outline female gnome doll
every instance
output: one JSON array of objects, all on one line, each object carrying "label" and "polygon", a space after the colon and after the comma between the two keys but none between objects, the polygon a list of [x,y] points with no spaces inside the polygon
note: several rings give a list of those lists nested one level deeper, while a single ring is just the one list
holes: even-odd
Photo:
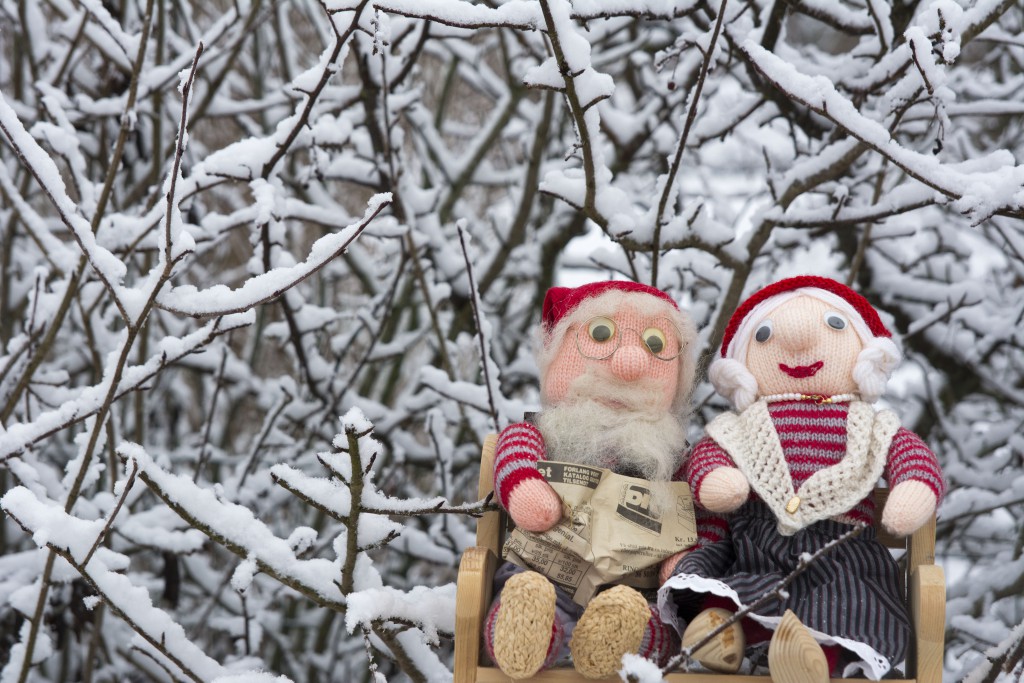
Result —
[{"label": "female gnome doll", "polygon": [[871,679],[880,679],[905,658],[910,632],[897,563],[874,534],[873,488],[883,476],[891,490],[880,521],[893,535],[910,535],[931,517],[945,489],[936,458],[917,435],[903,428],[892,411],[873,409],[901,355],[891,335],[867,300],[841,283],[823,277],[801,276],[779,281],[754,294],[735,311],[725,331],[720,357],[708,368],[711,382],[736,408],[708,423],[705,437],[693,449],[685,472],[698,506],[698,546],[665,561],[675,570],[658,595],[663,617],[686,625],[682,645],[695,644],[741,606],[753,603],[794,570],[800,560],[862,523],[867,525],[859,534],[823,554],[781,594],[722,632],[694,655],[707,668],[732,674],[740,668],[746,646],[768,642],[768,670],[775,683],[827,683],[829,677],[861,672]]}]

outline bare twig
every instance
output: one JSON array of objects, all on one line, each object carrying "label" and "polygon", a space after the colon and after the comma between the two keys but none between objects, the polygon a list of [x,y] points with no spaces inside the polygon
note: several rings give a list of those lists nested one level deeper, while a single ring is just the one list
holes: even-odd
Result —
[{"label": "bare twig", "polygon": [[565,95],[576,129],[583,161],[583,170],[586,190],[583,205],[578,208],[603,229],[607,229],[608,220],[599,213],[596,207],[597,182],[593,143],[585,115],[586,108],[580,99],[576,89],[575,78],[561,44],[561,39],[551,11],[549,0],[540,0],[540,4],[549,42],[565,86]]},{"label": "bare twig", "polygon": [[342,564],[340,588],[343,595],[350,595],[354,589],[355,568],[358,555],[358,541],[359,519],[363,511],[362,504],[362,498],[364,482],[364,472],[359,449],[359,440],[362,435],[353,428],[346,427],[345,434],[348,445],[346,450],[349,455],[351,466],[351,478],[347,485],[350,491],[350,511],[346,518],[342,520],[346,528],[346,553]]},{"label": "bare twig", "polygon": [[103,528],[81,564],[86,567],[104,539],[108,534],[135,481],[138,471],[138,466],[136,461],[132,459],[131,464],[132,469],[124,485],[122,493]]},{"label": "bare twig", "polygon": [[487,391],[490,409],[490,413],[496,433],[500,429],[488,367],[489,355],[480,316],[478,296],[474,279],[473,270],[466,243],[462,223],[457,226],[460,243],[465,262],[469,286],[469,296],[475,321],[480,350],[481,362],[485,386]]},{"label": "bare twig", "polygon": [[277,151],[264,165],[260,175],[265,179],[269,177],[280,161],[288,152],[298,135],[308,124],[309,118],[315,104],[329,81],[337,71],[337,63],[345,45],[358,27],[360,15],[370,0],[362,0],[354,11],[351,23],[344,33],[339,33],[331,22],[336,37],[332,52],[318,81],[307,97],[303,107],[292,128],[278,146]]},{"label": "bare twig", "polygon": [[683,131],[677,144],[674,156],[668,172],[659,202],[654,224],[651,269],[652,286],[658,287],[658,271],[662,227],[669,200],[674,194],[675,181],[693,122],[695,121],[700,99],[709,69],[715,58],[716,49],[726,13],[727,0],[721,0],[711,39],[707,46],[691,99]]},{"label": "bare twig", "polygon": [[386,644],[394,659],[413,683],[427,683],[427,678],[420,668],[405,650],[395,633],[379,622],[375,622],[373,626],[374,633]]},{"label": "bare twig", "polygon": [[222,351],[221,361],[214,379],[215,384],[204,426],[203,435],[195,470],[192,480],[197,482],[210,456],[210,435],[214,420],[214,415],[219,395],[223,386],[225,369],[230,349],[225,345]]},{"label": "bare twig", "polygon": [[266,417],[259,435],[252,444],[246,466],[237,486],[241,489],[244,485],[249,475],[255,471],[256,466],[260,452],[284,409],[292,402],[294,398],[289,391],[282,389],[283,396],[278,400],[277,404]]}]

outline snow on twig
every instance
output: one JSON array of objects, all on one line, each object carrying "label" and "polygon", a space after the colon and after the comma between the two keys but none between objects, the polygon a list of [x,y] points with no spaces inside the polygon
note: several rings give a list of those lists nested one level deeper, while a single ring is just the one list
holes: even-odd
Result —
[{"label": "snow on twig", "polygon": [[192,526],[202,531],[211,539],[242,558],[253,557],[259,570],[304,595],[322,606],[343,612],[345,606],[344,598],[337,585],[331,578],[338,573],[338,563],[320,559],[299,559],[286,539],[279,538],[246,507],[219,499],[213,491],[198,486],[188,477],[167,472],[157,465],[142,447],[134,444],[123,443],[117,448],[121,458],[131,458],[139,463],[139,476],[154,493]]},{"label": "snow on twig", "polygon": [[129,366],[125,368],[116,387],[111,391],[111,377],[105,377],[105,381],[79,391],[76,397],[65,402],[56,409],[42,413],[30,422],[14,424],[5,430],[0,427],[0,462],[17,454],[38,441],[96,414],[103,408],[105,397],[112,394],[114,400],[142,387],[165,368],[202,348],[218,336],[252,323],[254,316],[249,312],[215,319],[194,332],[180,337],[166,337],[155,344],[155,352],[141,365]]},{"label": "snow on twig", "polygon": [[748,39],[741,48],[761,74],[790,97],[829,119],[875,151],[884,156],[913,178],[955,200],[953,206],[968,216],[977,224],[994,215],[1023,218],[1024,212],[1024,167],[1015,165],[1011,155],[1001,155],[1001,169],[988,173],[965,174],[931,156],[918,153],[898,144],[884,126],[859,112],[852,102],[839,93],[828,78],[821,76],[809,76],[799,73],[795,67]]},{"label": "snow on twig", "polygon": [[0,506],[27,532],[31,534],[38,546],[50,548],[79,572],[115,614],[129,624],[138,635],[168,658],[188,678],[199,683],[211,680],[223,674],[223,668],[189,640],[183,629],[164,611],[155,607],[147,589],[132,584],[128,577],[119,572],[128,564],[128,558],[103,548],[94,555],[88,540],[97,536],[104,526],[102,520],[86,521],[68,514],[59,506],[41,501],[26,488],[18,487],[6,493],[0,501]]},{"label": "snow on twig", "polygon": [[314,243],[305,261],[294,266],[282,266],[248,279],[240,288],[232,289],[225,285],[216,285],[201,291],[193,285],[182,285],[160,294],[157,299],[158,305],[163,309],[183,315],[198,317],[217,316],[246,311],[280,296],[324,267],[345,251],[370,223],[391,201],[391,193],[382,193],[372,197],[362,219],[349,225],[340,232],[322,237]]}]

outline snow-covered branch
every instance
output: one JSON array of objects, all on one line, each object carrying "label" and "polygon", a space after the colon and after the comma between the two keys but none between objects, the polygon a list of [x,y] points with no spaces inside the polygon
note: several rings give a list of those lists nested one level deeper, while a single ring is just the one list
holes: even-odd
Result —
[{"label": "snow-covered branch", "polygon": [[301,560],[288,540],[277,537],[245,507],[219,499],[213,491],[200,487],[187,477],[170,473],[156,464],[144,449],[137,445],[125,443],[117,448],[120,456],[137,464],[140,478],[165,504],[193,527],[202,531],[217,543],[244,559],[251,558],[257,569],[322,606],[339,611],[345,610],[344,596],[330,576],[337,574],[337,563],[320,559]]},{"label": "snow-covered branch", "polygon": [[306,260],[293,266],[277,268],[261,275],[250,278],[236,291],[221,284],[202,291],[191,285],[179,286],[166,291],[158,297],[158,304],[161,308],[182,315],[197,317],[221,316],[247,311],[258,305],[274,300],[330,263],[340,255],[344,253],[369,224],[391,201],[390,194],[382,194],[372,198],[362,219],[349,225],[341,232],[325,236],[314,243]]},{"label": "snow-covered branch", "polygon": [[907,175],[955,200],[952,206],[968,215],[976,225],[994,215],[1024,218],[1024,167],[1014,164],[1011,155],[998,155],[987,162],[998,167],[987,173],[964,173],[955,166],[941,163],[933,156],[912,151],[898,145],[884,126],[860,113],[851,101],[841,95],[828,79],[800,74],[794,67],[749,40],[742,48],[761,74],[790,97],[830,120],[904,171]]},{"label": "snow-covered branch", "polygon": [[[495,505],[476,498],[480,449],[488,433],[539,408],[535,329],[547,289],[617,276],[659,285],[695,318],[703,359],[716,355],[729,316],[752,290],[785,276],[811,272],[849,282],[878,308],[908,357],[883,399],[938,453],[951,486],[936,545],[950,577],[947,680],[960,680],[1017,626],[1024,575],[1021,531],[1024,431],[1024,153],[1019,2],[1008,0],[838,3],[816,0],[758,3],[680,0],[298,0],[288,3],[240,2],[210,13],[195,3],[137,2],[118,14],[100,1],[45,0],[0,13],[0,148],[0,495],[15,489],[86,535],[83,554],[31,536],[5,511],[0,530],[0,678],[94,682],[104,677],[265,681],[407,676],[432,683],[450,678],[452,583],[462,550],[474,543],[473,518]],[[135,631],[160,638],[119,601],[130,583],[183,630],[195,650],[164,652]],[[694,430],[726,408],[708,385],[699,382],[694,393]],[[129,486],[118,452],[138,465],[141,481]]]}]

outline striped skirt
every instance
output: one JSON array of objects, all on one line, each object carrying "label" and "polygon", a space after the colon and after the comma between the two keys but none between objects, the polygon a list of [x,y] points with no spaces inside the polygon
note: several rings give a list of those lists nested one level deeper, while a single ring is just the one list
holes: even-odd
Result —
[{"label": "striped skirt", "polygon": [[[888,550],[876,538],[874,529],[866,528],[860,535],[828,551],[794,580],[782,595],[764,604],[750,617],[770,629],[777,625],[785,611],[791,609],[822,645],[839,645],[850,655],[843,660],[851,663],[844,673],[849,676],[859,670],[876,681],[905,659],[910,633],[900,569]],[[659,590],[659,602],[662,618],[679,626],[697,614],[709,593],[732,600],[738,607],[756,602],[796,568],[802,555],[813,553],[851,529],[848,525],[830,521],[821,521],[787,538],[777,532],[774,515],[762,502],[749,502],[730,517],[731,537],[688,554],[676,567],[673,577]]]}]

